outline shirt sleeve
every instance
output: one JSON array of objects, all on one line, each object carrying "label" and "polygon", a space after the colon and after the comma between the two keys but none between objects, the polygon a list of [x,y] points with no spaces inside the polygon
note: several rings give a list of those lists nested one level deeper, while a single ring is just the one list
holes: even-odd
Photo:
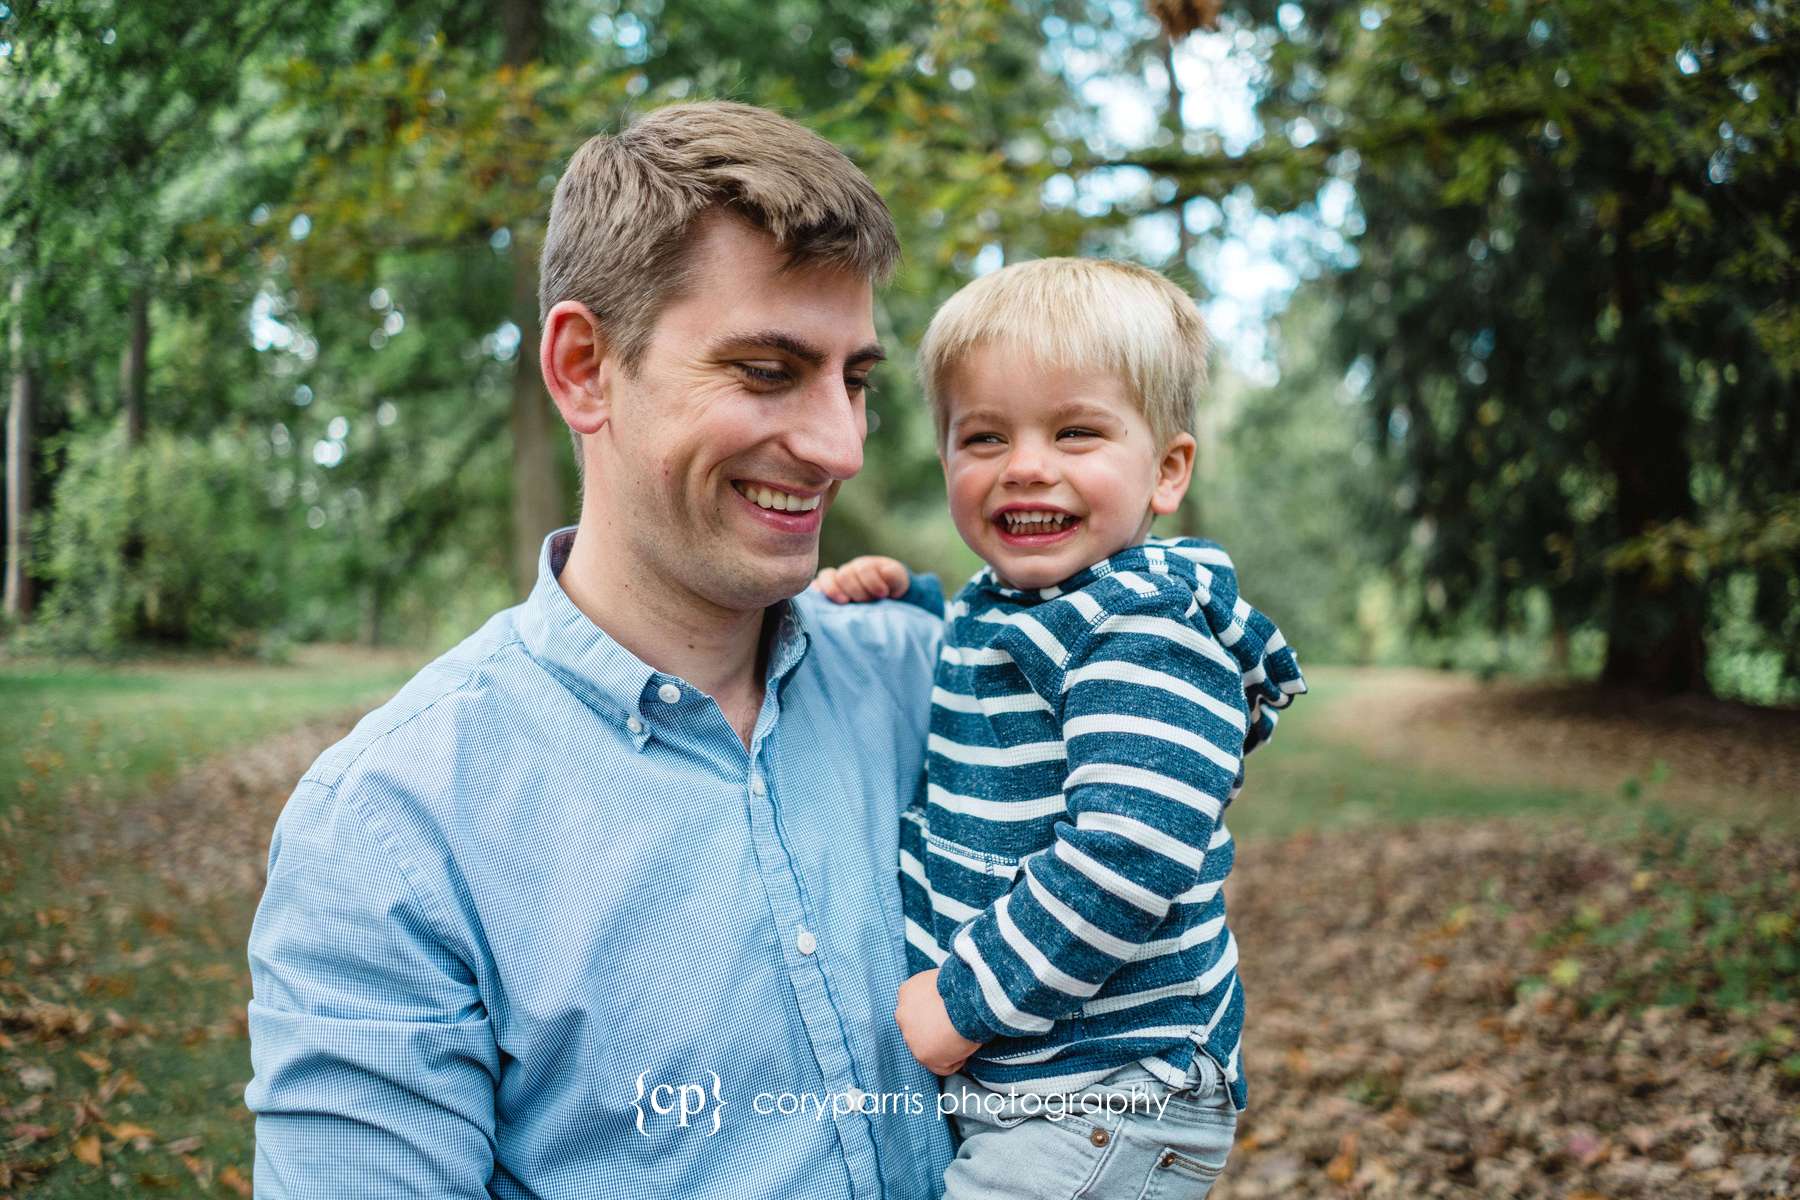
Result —
[{"label": "shirt sleeve", "polygon": [[249,1025],[254,1076],[245,1097],[256,1118],[255,1195],[261,1198],[393,1196],[485,1197],[493,1168],[498,1048],[472,973],[445,934],[447,924],[414,887],[419,874],[382,821],[370,819],[351,785],[333,789],[311,780],[303,782],[287,805],[272,842],[267,885],[248,944],[253,986]]},{"label": "shirt sleeve", "polygon": [[909,581],[907,593],[898,598],[899,602],[915,606],[940,619],[945,616],[946,600],[942,585],[935,574],[913,572],[908,569]]},{"label": "shirt sleeve", "polygon": [[1060,714],[1068,764],[1064,787],[1068,819],[1057,823],[1052,846],[1027,858],[1011,890],[958,931],[937,982],[953,1025],[972,1041],[1039,1034],[1079,1010],[1153,934],[1179,896],[1195,886],[1235,780],[1245,740],[1246,706],[1242,675],[1232,657],[1178,605],[1182,592],[1168,586],[1102,618],[1072,650],[1063,675]]}]

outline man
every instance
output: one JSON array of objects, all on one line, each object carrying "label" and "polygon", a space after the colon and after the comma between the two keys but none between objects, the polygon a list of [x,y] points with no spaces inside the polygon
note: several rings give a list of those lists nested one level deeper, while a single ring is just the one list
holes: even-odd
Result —
[{"label": "man", "polygon": [[891,218],[864,176],[824,140],[773,113],[730,103],[667,107],[575,154],[554,197],[543,256],[541,369],[578,445],[585,476],[579,524],[547,539],[534,592],[430,666],[313,765],[281,816],[250,947],[258,1196],[934,1197],[950,1152],[932,1078],[907,1053],[891,1016],[905,968],[895,874],[897,815],[921,765],[937,624],[924,616],[792,601],[816,572],[819,523],[838,487],[861,467],[865,377],[879,359],[870,292],[899,254]]}]

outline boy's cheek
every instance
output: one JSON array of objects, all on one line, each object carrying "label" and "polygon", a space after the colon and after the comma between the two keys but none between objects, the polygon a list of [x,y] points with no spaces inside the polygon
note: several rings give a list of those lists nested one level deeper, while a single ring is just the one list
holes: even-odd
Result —
[{"label": "boy's cheek", "polygon": [[972,471],[947,464],[946,469],[947,499],[953,521],[966,540],[984,524],[983,511],[987,490],[982,480]]}]

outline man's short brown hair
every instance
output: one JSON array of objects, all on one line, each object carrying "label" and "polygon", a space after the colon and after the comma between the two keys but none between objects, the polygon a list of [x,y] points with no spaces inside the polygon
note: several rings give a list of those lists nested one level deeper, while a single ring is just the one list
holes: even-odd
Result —
[{"label": "man's short brown hair", "polygon": [[901,252],[892,217],[870,182],[844,154],[818,134],[769,110],[731,102],[677,104],[650,112],[615,134],[593,136],[573,155],[555,190],[540,265],[539,293],[540,323],[556,303],[574,299],[591,310],[626,367],[636,367],[662,309],[682,293],[693,224],[714,209],[737,215],[770,233],[788,254],[790,266],[842,266],[878,283],[890,276]]}]

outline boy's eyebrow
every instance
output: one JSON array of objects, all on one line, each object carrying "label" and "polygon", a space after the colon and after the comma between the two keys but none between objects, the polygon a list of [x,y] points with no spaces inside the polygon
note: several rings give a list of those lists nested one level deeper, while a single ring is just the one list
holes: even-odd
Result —
[{"label": "boy's eyebrow", "polygon": [[[815,367],[822,366],[829,358],[827,351],[813,343],[781,330],[767,329],[758,331],[733,332],[725,334],[714,340],[710,348],[715,355],[729,352],[763,348],[780,351]],[[881,362],[887,357],[879,343],[870,343],[851,352],[846,358],[847,362],[856,364]]]},{"label": "boy's eyebrow", "polygon": [[1096,417],[1116,420],[1117,414],[1109,406],[1079,399],[1074,399],[1061,404],[1052,409],[1052,415],[1064,418],[1082,416],[1091,418]]},{"label": "boy's eyebrow", "polygon": [[[1117,414],[1108,406],[1077,398],[1057,404],[1049,410],[1049,415],[1057,419],[1084,418],[1113,420],[1117,419]],[[951,428],[958,428],[967,423],[979,421],[994,423],[1005,423],[1008,419],[1005,415],[986,409],[976,409],[956,415],[951,424]]]},{"label": "boy's eyebrow", "polygon": [[1003,415],[989,410],[977,409],[957,414],[951,422],[951,427],[955,428],[972,422],[983,421],[991,423],[1003,423],[1005,419]]}]

